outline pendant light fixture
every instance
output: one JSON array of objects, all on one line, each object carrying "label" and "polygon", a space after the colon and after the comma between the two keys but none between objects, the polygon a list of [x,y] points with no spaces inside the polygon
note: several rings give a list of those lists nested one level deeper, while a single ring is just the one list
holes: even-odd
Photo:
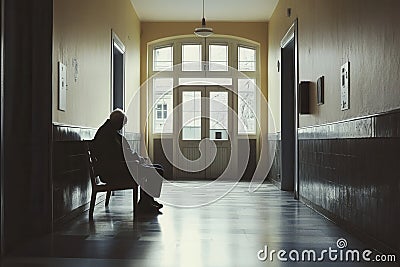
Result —
[{"label": "pendant light fixture", "polygon": [[212,35],[213,33],[213,29],[211,28],[206,27],[206,22],[204,14],[204,0],[203,1],[203,11],[202,24],[200,28],[196,28],[194,32],[197,36],[202,37],[208,37]]}]

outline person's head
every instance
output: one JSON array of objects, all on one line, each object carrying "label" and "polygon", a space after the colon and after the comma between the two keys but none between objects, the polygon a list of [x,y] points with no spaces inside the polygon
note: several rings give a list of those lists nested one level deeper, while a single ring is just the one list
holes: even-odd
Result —
[{"label": "person's head", "polygon": [[127,122],[127,117],[124,112],[120,109],[115,109],[115,110],[111,112],[109,117],[112,127],[116,130],[121,130],[123,127]]}]

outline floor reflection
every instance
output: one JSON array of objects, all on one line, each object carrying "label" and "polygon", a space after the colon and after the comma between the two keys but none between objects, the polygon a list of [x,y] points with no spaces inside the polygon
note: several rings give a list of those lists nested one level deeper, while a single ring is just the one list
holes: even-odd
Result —
[{"label": "floor reflection", "polygon": [[[94,266],[98,267],[107,266],[263,266],[344,266],[341,262],[305,263],[260,262],[257,258],[257,252],[266,245],[272,249],[312,249],[321,250],[335,245],[338,238],[346,238],[350,247],[363,249],[365,245],[293,198],[291,194],[277,190],[272,184],[265,184],[256,192],[250,193],[248,189],[249,183],[239,183],[230,193],[214,203],[195,208],[180,208],[175,206],[165,205],[162,216],[138,216],[134,221],[132,209],[132,197],[130,191],[119,191],[112,197],[108,208],[104,207],[104,202],[95,207],[94,221],[89,221],[86,213],[60,228],[51,235],[34,240],[18,249],[2,261],[2,266]],[[164,203],[173,203],[179,195],[167,184],[162,191]],[[194,196],[199,201],[203,195],[207,200],[210,188],[205,188],[203,192]],[[203,182],[186,182],[185,186],[198,186]],[[352,263],[345,266],[374,266],[360,263]],[[214,184],[220,189],[225,185]]]}]

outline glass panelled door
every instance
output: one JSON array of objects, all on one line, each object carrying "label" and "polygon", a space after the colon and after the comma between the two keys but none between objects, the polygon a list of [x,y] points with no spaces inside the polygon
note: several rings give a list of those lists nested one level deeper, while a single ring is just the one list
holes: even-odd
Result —
[{"label": "glass panelled door", "polygon": [[180,87],[179,90],[178,104],[176,108],[176,113],[179,118],[173,133],[179,135],[177,147],[175,149],[174,157],[174,162],[179,164],[175,170],[175,177],[186,179],[197,178],[204,178],[205,174],[205,149],[199,149],[200,143],[203,144],[202,140],[204,136],[204,123],[203,114],[205,107],[204,99],[202,97],[204,94],[204,88],[199,87],[187,88]]},{"label": "glass panelled door", "polygon": [[231,123],[232,119],[231,110],[232,97],[230,92],[222,87],[214,86],[181,86],[178,90],[178,99],[176,109],[178,111],[179,117],[174,129],[174,133],[179,135],[178,141],[175,148],[175,161],[179,165],[175,170],[174,176],[181,179],[216,179],[224,172],[229,162],[231,151],[230,147],[232,130]]},{"label": "glass panelled door", "polygon": [[[232,119],[231,116],[231,105],[232,101],[231,96],[231,92],[219,87],[208,87],[206,91],[207,95],[207,107],[208,121],[207,125],[209,128],[207,129],[208,137],[212,142],[208,142],[209,146],[206,151],[207,155],[207,158],[214,159],[206,170],[206,178],[211,179],[216,179],[224,172],[229,162],[231,154],[231,133],[232,135],[231,124]],[[217,149],[213,149],[214,146]]]}]

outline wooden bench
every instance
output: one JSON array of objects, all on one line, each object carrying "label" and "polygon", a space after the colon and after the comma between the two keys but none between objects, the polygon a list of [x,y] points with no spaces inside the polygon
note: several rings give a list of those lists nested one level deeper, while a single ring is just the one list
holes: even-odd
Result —
[{"label": "wooden bench", "polygon": [[93,221],[93,216],[96,199],[98,192],[107,192],[106,195],[105,206],[108,207],[112,191],[122,190],[133,189],[133,212],[135,218],[137,214],[138,195],[138,191],[139,187],[138,187],[137,183],[133,182],[133,185],[110,185],[102,182],[99,175],[96,172],[95,167],[97,163],[97,160],[91,151],[91,141],[85,141],[85,143],[87,154],[87,158],[89,167],[90,177],[92,189],[90,205],[89,212],[89,219]]}]

